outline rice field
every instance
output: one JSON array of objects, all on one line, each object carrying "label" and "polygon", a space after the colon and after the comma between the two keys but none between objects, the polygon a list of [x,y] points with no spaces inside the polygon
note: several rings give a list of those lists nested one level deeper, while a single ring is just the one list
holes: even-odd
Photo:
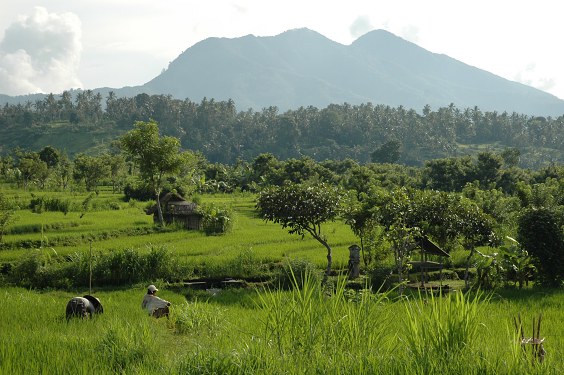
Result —
[{"label": "rice field", "polygon": [[[88,289],[65,290],[54,289],[38,290],[10,287],[0,287],[0,374],[380,374],[564,374],[564,291],[529,288],[525,290],[505,289],[492,294],[455,292],[446,297],[410,294],[400,299],[395,292],[378,293],[345,289],[343,279],[338,279],[330,293],[306,277],[303,285],[288,291],[261,289],[225,289],[215,293],[193,290],[181,283],[171,284],[158,280],[159,295],[172,303],[171,319],[152,319],[139,307],[147,285],[139,284],[110,288],[97,287],[94,279],[92,294],[101,299],[105,312],[91,320],[66,320],[64,312],[69,298],[91,293]],[[153,245],[163,246],[182,262],[210,267],[230,266],[237,257],[246,256],[257,262],[282,262],[288,258],[310,260],[322,269],[326,265],[325,251],[314,239],[290,235],[277,225],[259,220],[254,213],[254,197],[250,195],[218,195],[201,197],[201,201],[230,206],[235,223],[231,232],[221,236],[206,236],[201,232],[177,230],[154,231],[151,216],[144,214],[145,203],[120,201],[118,196],[107,192],[92,198],[90,210],[34,213],[24,205],[32,196],[19,192],[12,192],[22,207],[16,213],[18,220],[12,224],[4,238],[5,243],[22,243],[26,240],[39,241],[40,249],[9,247],[0,250],[0,263],[16,261],[35,250],[63,255],[93,251],[103,253],[126,249],[146,251]],[[542,314],[541,337],[545,337],[546,356],[541,364],[520,347],[513,320],[519,313],[523,319],[525,336],[532,336],[533,320]],[[348,259],[348,246],[358,241],[344,223],[338,221],[325,225],[325,232],[333,250],[335,268],[344,268]],[[77,194],[68,196],[78,208],[86,195]]]},{"label": "rice field", "polygon": [[[66,302],[75,295],[81,295],[89,291],[37,291],[14,288],[1,288],[0,321],[0,374],[65,374],[69,373],[90,374],[134,373],[139,374],[277,374],[300,373],[348,374],[357,373],[377,374],[432,373],[459,374],[560,374],[564,370],[562,328],[563,292],[523,291],[519,295],[467,296],[440,298],[425,296],[398,300],[389,295],[360,294],[352,295],[340,288],[330,297],[311,284],[296,291],[267,291],[224,290],[214,295],[173,286],[160,288],[162,297],[172,302],[171,319],[153,319],[139,308],[146,286],[140,285],[121,290],[93,290],[104,306],[104,313],[91,320],[65,320],[64,313]],[[539,314],[543,313],[541,334],[547,354],[542,364],[536,363],[528,353],[522,353],[513,326],[513,317],[519,313],[526,324]],[[525,332],[529,336],[531,330],[526,325]]]}]

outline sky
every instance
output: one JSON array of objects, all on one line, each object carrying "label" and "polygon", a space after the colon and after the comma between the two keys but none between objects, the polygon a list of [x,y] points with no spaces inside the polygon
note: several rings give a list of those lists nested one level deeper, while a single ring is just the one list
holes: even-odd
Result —
[{"label": "sky", "polygon": [[370,30],[383,29],[418,45],[431,52],[443,54],[510,80],[524,83],[564,99],[564,54],[561,50],[564,24],[561,20],[560,2],[555,0],[346,0],[113,0],[0,0],[0,94],[15,95],[44,92],[60,93],[71,88],[93,89],[103,87],[117,88],[142,85],[158,75],[179,55],[193,45],[209,37],[273,36],[291,29],[306,27],[346,46]]}]

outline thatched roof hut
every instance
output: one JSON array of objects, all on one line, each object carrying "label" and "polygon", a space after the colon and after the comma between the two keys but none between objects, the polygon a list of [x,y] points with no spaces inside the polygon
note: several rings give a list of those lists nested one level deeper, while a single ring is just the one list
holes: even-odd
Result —
[{"label": "thatched roof hut", "polygon": [[[180,224],[187,229],[194,229],[199,230],[201,224],[202,214],[198,212],[197,203],[186,201],[183,197],[178,194],[173,192],[169,192],[163,197],[160,200],[164,220],[166,224],[171,224],[173,223]],[[153,216],[154,222],[159,222],[157,204],[156,204],[145,211],[148,215],[152,214]]]}]

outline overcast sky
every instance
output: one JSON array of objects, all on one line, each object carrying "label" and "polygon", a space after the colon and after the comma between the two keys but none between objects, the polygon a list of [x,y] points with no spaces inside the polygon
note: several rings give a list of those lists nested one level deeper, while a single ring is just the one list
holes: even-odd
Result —
[{"label": "overcast sky", "polygon": [[59,93],[70,88],[124,87],[143,84],[158,75],[177,56],[194,44],[209,37],[272,36],[290,29],[306,27],[346,46],[371,29],[385,29],[432,52],[441,53],[508,79],[524,83],[564,98],[564,54],[561,49],[564,28],[558,0],[386,0],[197,0],[0,0],[0,94],[16,95],[39,92]]}]

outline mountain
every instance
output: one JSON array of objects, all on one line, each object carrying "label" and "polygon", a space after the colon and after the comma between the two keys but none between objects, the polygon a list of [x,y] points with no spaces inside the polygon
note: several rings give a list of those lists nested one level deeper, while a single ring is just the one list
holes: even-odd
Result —
[{"label": "mountain", "polygon": [[506,111],[532,115],[557,116],[564,114],[564,100],[532,87],[505,79],[480,69],[468,65],[442,54],[435,54],[384,30],[375,30],[359,38],[350,45],[342,45],[308,29],[294,29],[269,38],[250,35],[238,38],[208,38],[189,48],[170,64],[167,70],[142,86],[148,92],[165,94],[197,101],[204,97],[220,100],[233,99],[239,109],[252,108],[256,110],[274,105],[283,110],[311,105],[321,108],[333,103],[357,104],[367,102],[412,108],[419,111],[427,104],[434,108],[448,106],[451,102],[459,108],[478,108],[488,111]]},{"label": "mountain", "polygon": [[[508,80],[441,54],[434,54],[385,30],[374,30],[362,36],[348,46],[338,43],[306,28],[290,30],[275,36],[261,37],[250,35],[238,38],[208,38],[192,46],[175,59],[161,74],[143,85],[117,89],[103,88],[92,90],[106,96],[109,91],[114,91],[117,96],[134,96],[140,93],[169,95],[178,99],[188,99],[198,102],[205,97],[217,100],[233,100],[238,110],[255,109],[276,106],[282,111],[308,106],[323,108],[330,104],[358,104],[368,102],[393,106],[402,106],[420,111],[427,105],[435,109],[453,104],[460,109],[478,107],[481,111],[515,112],[528,115],[557,117],[564,114],[564,101],[550,94],[526,85]],[[0,103],[24,102],[32,96],[8,97],[0,95]]]}]

